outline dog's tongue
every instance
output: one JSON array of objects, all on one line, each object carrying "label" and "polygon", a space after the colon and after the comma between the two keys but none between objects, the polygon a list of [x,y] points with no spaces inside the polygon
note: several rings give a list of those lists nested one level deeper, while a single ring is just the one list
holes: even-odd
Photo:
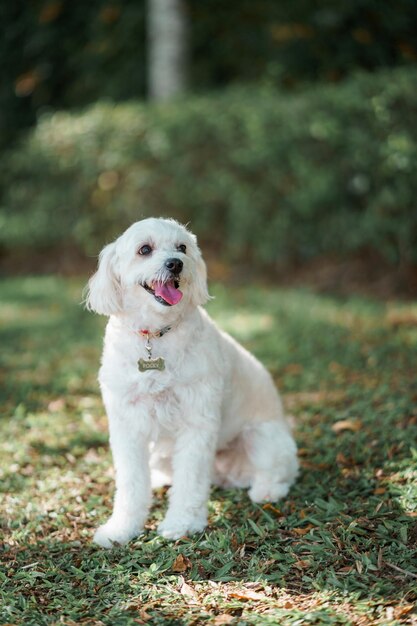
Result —
[{"label": "dog's tongue", "polygon": [[166,283],[155,283],[153,287],[154,289],[155,295],[161,297],[167,302],[171,305],[175,305],[182,299],[183,295],[181,291],[175,287],[174,282],[170,282]]}]

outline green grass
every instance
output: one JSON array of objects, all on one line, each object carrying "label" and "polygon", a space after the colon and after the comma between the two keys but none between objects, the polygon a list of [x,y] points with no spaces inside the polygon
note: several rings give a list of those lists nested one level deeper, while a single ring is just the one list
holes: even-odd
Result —
[{"label": "green grass", "polygon": [[355,298],[341,300],[304,291],[267,288],[228,289],[216,285],[212,290],[217,297],[208,307],[216,320],[258,355],[271,370],[283,394],[288,413],[294,416],[302,466],[300,478],[285,501],[263,507],[251,504],[245,492],[212,490],[208,531],[190,539],[169,543],[154,532],[166,506],[165,490],[157,490],[145,535],[127,546],[107,552],[91,544],[92,531],[110,512],[113,489],[113,473],[107,442],[106,422],[96,383],[104,319],[87,314],[80,305],[82,282],[52,278],[7,279],[0,283],[1,351],[0,360],[2,420],[1,427],[1,584],[0,623],[41,626],[48,624],[161,625],[320,625],[417,623],[412,608],[417,596],[417,407],[417,306],[394,303],[386,304]]}]

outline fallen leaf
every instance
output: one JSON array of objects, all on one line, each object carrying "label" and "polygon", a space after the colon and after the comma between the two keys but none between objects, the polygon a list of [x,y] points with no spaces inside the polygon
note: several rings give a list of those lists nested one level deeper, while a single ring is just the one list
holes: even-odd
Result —
[{"label": "fallen leaf", "polygon": [[283,370],[283,373],[286,374],[293,375],[297,375],[303,372],[304,368],[302,364],[296,363],[290,363],[292,364],[288,364]]},{"label": "fallen leaf", "polygon": [[410,327],[417,326],[417,312],[412,310],[407,310],[403,311],[395,311],[389,312],[386,319],[387,319],[388,324],[396,328],[403,326]]},{"label": "fallen leaf", "polygon": [[391,622],[394,618],[394,607],[390,606],[387,606],[385,610],[386,615],[386,619]]},{"label": "fallen leaf", "polygon": [[415,606],[414,604],[410,604],[408,605],[398,606],[394,608],[394,615],[396,619],[399,619],[405,615],[407,615],[415,610]]},{"label": "fallen leaf", "polygon": [[180,573],[184,572],[192,566],[192,564],[189,558],[180,553],[175,560],[171,568],[173,572],[177,572]]},{"label": "fallen leaf", "polygon": [[263,510],[271,511],[272,512],[278,517],[282,517],[283,515],[282,511],[281,511],[275,507],[270,503],[267,503],[262,506]]},{"label": "fallen leaf", "polygon": [[228,593],[228,596],[234,598],[245,601],[248,600],[252,600],[257,601],[262,600],[266,600],[268,597],[255,591],[243,589],[244,590],[238,590]]},{"label": "fallen leaf", "polygon": [[214,626],[222,626],[228,624],[230,624],[234,619],[235,618],[231,615],[227,614],[220,614],[215,617],[213,622]]},{"label": "fallen leaf", "polygon": [[338,433],[348,430],[349,431],[357,432],[362,429],[363,426],[361,421],[357,419],[349,419],[345,420],[341,420],[334,423],[331,428],[332,428],[333,432]]},{"label": "fallen leaf", "polygon": [[62,397],[57,399],[53,400],[48,404],[48,411],[53,412],[57,412],[62,411],[65,407],[65,401]]},{"label": "fallen leaf", "polygon": [[299,536],[302,536],[308,533],[314,526],[313,524],[308,524],[308,525],[302,528],[296,528],[292,529],[295,534]]},{"label": "fallen leaf", "polygon": [[180,590],[181,595],[185,596],[191,599],[191,601],[196,602],[198,597],[198,596],[194,588],[190,585],[184,581],[183,580]]},{"label": "fallen leaf", "polygon": [[291,601],[287,600],[282,604],[282,608],[287,609],[292,609],[294,608],[294,604]]},{"label": "fallen leaf", "polygon": [[336,457],[336,460],[338,464],[348,466],[354,466],[355,463],[354,463],[353,459],[349,458],[346,457],[343,453],[339,452]]},{"label": "fallen leaf", "polygon": [[338,403],[346,398],[346,392],[342,391],[335,391],[331,392],[327,391],[320,391],[318,392],[301,392],[290,394],[285,394],[284,399],[284,403],[287,408],[292,410],[292,409],[301,407],[301,406],[324,403],[328,404],[331,403]]},{"label": "fallen leaf", "polygon": [[374,490],[374,495],[381,495],[386,493],[386,488],[384,487],[379,487]]},{"label": "fallen leaf", "polygon": [[381,547],[378,552],[377,565],[378,569],[381,569],[383,565],[383,551]]},{"label": "fallen leaf", "polygon": [[330,465],[327,463],[314,463],[302,459],[301,462],[301,466],[306,469],[310,469],[314,471],[318,471],[326,470],[330,468]]},{"label": "fallen leaf", "polygon": [[143,622],[147,622],[152,619],[152,616],[148,613],[147,612],[145,608],[141,608],[139,612],[140,617]]}]

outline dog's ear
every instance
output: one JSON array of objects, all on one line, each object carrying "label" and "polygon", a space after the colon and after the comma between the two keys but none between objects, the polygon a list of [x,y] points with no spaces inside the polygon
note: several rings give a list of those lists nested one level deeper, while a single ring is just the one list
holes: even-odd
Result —
[{"label": "dog's ear", "polygon": [[112,315],[122,311],[122,297],[120,281],[117,272],[117,262],[115,250],[115,243],[110,243],[100,252],[99,259],[98,268],[95,274],[91,277],[87,286],[87,292],[85,301],[87,309],[103,315]]},{"label": "dog's ear", "polygon": [[211,297],[208,292],[207,277],[207,270],[206,265],[203,259],[199,250],[198,251],[198,255],[196,259],[196,274],[194,280],[192,300],[195,306],[204,305]]}]

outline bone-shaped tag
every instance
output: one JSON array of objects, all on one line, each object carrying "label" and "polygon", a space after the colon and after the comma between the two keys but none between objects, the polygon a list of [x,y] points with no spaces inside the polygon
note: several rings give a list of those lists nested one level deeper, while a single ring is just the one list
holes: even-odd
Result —
[{"label": "bone-shaped tag", "polygon": [[165,362],[162,356],[157,358],[153,358],[145,359],[141,358],[138,362],[138,368],[140,372],[144,372],[150,370],[156,370],[163,371],[165,368]]}]

